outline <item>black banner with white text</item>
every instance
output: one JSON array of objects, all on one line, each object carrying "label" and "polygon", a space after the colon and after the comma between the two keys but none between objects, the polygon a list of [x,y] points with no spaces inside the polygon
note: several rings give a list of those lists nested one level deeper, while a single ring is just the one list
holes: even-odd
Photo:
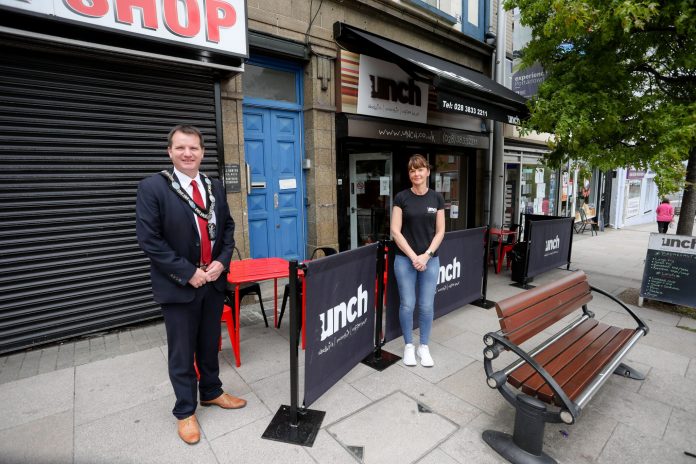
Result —
[{"label": "black banner with white text", "polygon": [[[484,262],[484,248],[485,228],[476,228],[447,233],[438,251],[440,266],[438,281],[434,304],[434,320],[481,297]],[[388,275],[386,291],[387,297],[385,316],[386,318],[384,340],[388,342],[402,335],[399,317],[400,302],[397,283],[393,272],[393,268],[396,244],[392,243],[388,259]],[[418,327],[418,307],[414,312],[414,329]]]},{"label": "black banner with white text", "polygon": [[525,233],[525,237],[529,244],[527,251],[529,255],[525,277],[530,278],[560,266],[569,264],[574,218],[560,218],[556,219],[535,221],[535,219],[528,222],[528,229]]},{"label": "black banner with white text", "polygon": [[306,339],[305,362],[305,388],[304,405],[308,406],[321,396],[374,349],[376,266],[378,244],[373,244],[306,263]]}]

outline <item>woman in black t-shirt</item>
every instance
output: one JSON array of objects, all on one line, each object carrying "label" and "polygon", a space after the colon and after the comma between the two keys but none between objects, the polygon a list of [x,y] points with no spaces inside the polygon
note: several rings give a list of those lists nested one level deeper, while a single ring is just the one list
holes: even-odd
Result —
[{"label": "woman in black t-shirt", "polygon": [[434,300],[439,272],[439,260],[437,251],[443,239],[445,230],[444,199],[441,194],[428,188],[430,167],[423,155],[413,155],[408,162],[409,178],[412,184],[411,188],[400,192],[395,196],[391,222],[391,235],[397,246],[394,264],[394,271],[399,291],[400,303],[399,316],[405,343],[403,362],[408,366],[416,366],[416,350],[412,342],[413,314],[417,303],[419,310],[420,345],[417,352],[423,367],[432,367],[434,363],[428,348],[428,342],[433,320]]}]

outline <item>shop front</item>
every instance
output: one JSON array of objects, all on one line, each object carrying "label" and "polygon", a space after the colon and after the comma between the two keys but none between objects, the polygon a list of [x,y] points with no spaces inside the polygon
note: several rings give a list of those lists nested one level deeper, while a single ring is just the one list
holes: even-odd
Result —
[{"label": "shop front", "polygon": [[192,123],[201,128],[206,140],[206,155],[201,169],[211,177],[221,178],[224,166],[221,82],[240,72],[247,52],[245,3],[237,0],[200,1],[184,12],[176,1],[131,8],[106,0],[91,3],[74,1],[21,2],[0,0],[0,115],[1,153],[6,179],[2,193],[0,236],[0,353],[45,342],[160,317],[159,306],[152,300],[148,263],[135,241],[135,198],[138,181],[170,165],[166,152],[166,134],[177,123]]},{"label": "shop front", "polygon": [[430,188],[442,193],[445,199],[446,231],[459,230],[483,225],[483,174],[491,142],[485,121],[491,119],[513,123],[526,112],[523,98],[481,74],[453,63],[338,22],[333,29],[336,40],[345,49],[340,51],[340,65],[337,93],[336,140],[337,204],[340,249],[350,249],[390,237],[389,224],[393,197],[400,191],[410,187],[407,166],[408,158],[414,154],[423,154],[431,164]]},{"label": "shop front", "polygon": [[504,217],[503,221],[505,225],[520,224],[520,214],[560,215],[564,215],[559,206],[559,182],[562,189],[560,193],[561,205],[567,204],[572,183],[567,177],[559,176],[559,171],[548,167],[542,163],[544,150],[507,144],[505,148],[505,180],[504,203]]}]

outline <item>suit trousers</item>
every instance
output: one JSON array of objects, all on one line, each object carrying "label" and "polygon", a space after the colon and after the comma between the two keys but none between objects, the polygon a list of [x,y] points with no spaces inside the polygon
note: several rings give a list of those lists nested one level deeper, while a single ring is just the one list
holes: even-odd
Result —
[{"label": "suit trousers", "polygon": [[[209,283],[197,289],[193,301],[186,303],[162,305],[168,344],[168,365],[169,375],[177,401],[172,412],[177,419],[184,419],[194,414],[197,406],[197,390],[199,390],[201,402],[217,398],[223,393],[222,384],[219,378],[219,365],[218,356],[224,295]],[[200,381],[197,380],[194,368],[194,354],[200,375]]]}]

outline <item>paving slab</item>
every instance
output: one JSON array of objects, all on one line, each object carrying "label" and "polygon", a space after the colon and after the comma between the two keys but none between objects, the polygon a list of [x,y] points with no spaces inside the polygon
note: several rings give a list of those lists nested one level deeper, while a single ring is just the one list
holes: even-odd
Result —
[{"label": "paving slab", "polygon": [[246,383],[253,383],[289,369],[289,349],[288,342],[273,329],[267,328],[261,323],[253,326],[242,328],[240,337],[241,366],[236,370]]},{"label": "paving slab", "polygon": [[246,407],[236,410],[226,410],[215,406],[205,407],[199,405],[196,412],[199,423],[208,440],[212,440],[260,419],[270,417],[272,412],[260,400],[256,395],[251,393],[239,396],[247,401]]},{"label": "paving slab", "polygon": [[[173,393],[167,370],[167,364],[159,347],[75,367],[75,422],[78,426],[98,419],[110,414],[161,398]],[[171,411],[173,403],[166,410]]]},{"label": "paving slab", "polygon": [[452,457],[447,454],[438,447],[424,457],[418,461],[417,460],[418,464],[459,464],[459,462]]},{"label": "paving slab", "polygon": [[634,393],[613,385],[604,385],[591,401],[592,406],[602,411],[604,415],[614,418],[620,422],[627,424],[642,434],[659,438],[663,436],[672,410],[671,406],[659,401],[654,400],[642,395]]},{"label": "paving slab", "polygon": [[438,448],[448,456],[463,464],[473,463],[482,464],[498,464],[507,463],[507,461],[499,455],[483,441],[482,436],[483,431],[488,429],[501,431],[507,433],[511,433],[512,427],[512,421],[482,413],[471,423],[454,434]]},{"label": "paving slab", "polygon": [[436,383],[462,369],[476,360],[460,353],[446,346],[433,342],[428,345],[435,363],[434,367],[426,368],[420,365],[420,359],[417,358],[419,364],[411,371],[417,375],[432,383]]},{"label": "paving slab", "polygon": [[487,386],[485,372],[482,363],[476,361],[449,377],[438,383],[439,387],[451,393],[475,407],[484,411],[490,415],[495,416],[503,409],[508,408],[512,408],[496,389],[492,389]]},{"label": "paving slab", "polygon": [[696,417],[691,413],[675,409],[672,412],[664,438],[665,441],[673,445],[678,449],[682,449],[696,455],[696,435],[694,432],[696,429]]},{"label": "paving slab", "polygon": [[316,464],[316,462],[310,455],[305,447],[281,442],[263,439],[261,437],[273,417],[269,415],[267,418],[263,418],[211,441],[211,446],[218,463],[279,464]]},{"label": "paving slab", "polygon": [[649,374],[639,390],[641,396],[653,399],[669,405],[676,409],[679,409],[696,415],[696,381],[688,379],[683,376],[667,371],[667,372],[654,368]]},{"label": "paving slab", "polygon": [[383,464],[403,464],[416,462],[458,430],[458,426],[444,417],[419,406],[418,400],[409,396],[402,392],[397,391],[330,426],[325,429],[344,446],[362,448],[362,462],[366,464],[378,463]]},{"label": "paving slab", "polygon": [[49,416],[15,427],[3,430],[3,438],[0,442],[0,461],[5,463],[18,464],[73,464],[73,411],[71,409],[66,411]]},{"label": "paving slab", "polygon": [[75,426],[75,464],[131,464],[135,463],[162,464],[190,463],[211,464],[218,463],[203,432],[200,443],[193,446],[185,444],[177,435],[177,420],[171,413],[171,407],[174,402],[174,396],[170,395],[105,416],[86,424]]},{"label": "paving slab", "polygon": [[681,354],[654,347],[650,345],[643,343],[650,334],[648,334],[631,349],[625,358],[627,364],[631,364],[636,361],[640,363],[648,365],[652,368],[658,368],[664,371],[669,371],[680,375],[684,375],[690,363],[690,358]]},{"label": "paving slab", "polygon": [[323,428],[319,432],[312,447],[306,447],[305,450],[317,463],[344,464],[356,464],[357,460],[355,456],[345,448],[332,436]]},{"label": "paving slab", "polygon": [[29,423],[73,409],[74,405],[74,368],[69,368],[7,383],[0,385],[0,415],[3,419],[0,425],[0,429],[10,428]]},{"label": "paving slab", "polygon": [[598,458],[619,422],[591,404],[585,409],[576,423],[572,425],[562,424],[547,424],[544,439],[544,451],[561,462],[574,463],[592,463]]},{"label": "paving slab", "polygon": [[425,369],[421,367],[392,366],[384,371],[375,373],[370,376],[359,379],[352,384],[355,388],[371,399],[377,400],[389,395],[396,391],[402,391],[426,405],[432,410],[446,417],[460,425],[464,425],[470,422],[481,413],[481,410],[442,388],[427,381],[413,373],[416,369]]},{"label": "paving slab", "polygon": [[693,464],[694,458],[684,455],[682,451],[653,436],[644,434],[635,428],[619,423],[597,461],[598,463],[615,464],[654,464],[659,463],[682,464]]}]

